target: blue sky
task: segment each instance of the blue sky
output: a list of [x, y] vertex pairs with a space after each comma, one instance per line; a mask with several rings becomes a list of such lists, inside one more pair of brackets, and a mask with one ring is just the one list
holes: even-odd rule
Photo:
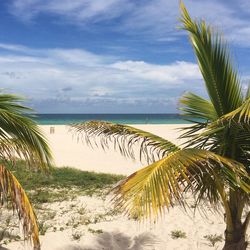
[[[179, 0], [42, 0], [1, 0], [0, 5], [0, 75], [1, 87], [7, 91], [24, 95], [28, 98], [28, 104], [41, 113], [175, 113], [179, 96], [188, 90], [205, 96], [205, 88], [190, 45], [186, 33], [178, 28]], [[235, 63], [239, 70], [243, 84], [247, 86], [250, 73], [250, 24], [250, 1], [246, 0], [186, 0], [185, 3], [192, 17], [205, 19], [223, 33], [229, 43]]]

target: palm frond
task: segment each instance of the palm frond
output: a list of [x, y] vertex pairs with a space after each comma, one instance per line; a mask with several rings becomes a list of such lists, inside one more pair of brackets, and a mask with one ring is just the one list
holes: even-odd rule
[[136, 144], [140, 146], [140, 158], [141, 160], [144, 156], [149, 163], [155, 161], [155, 156], [161, 158], [170, 152], [173, 152], [179, 150], [179, 147], [167, 140], [163, 138], [153, 134], [130, 126], [101, 121], [91, 121], [89, 122], [73, 124], [71, 126], [71, 130], [76, 133], [78, 137], [85, 141], [90, 145], [96, 144], [96, 146], [101, 145], [103, 149], [107, 148], [111, 145], [113, 145], [114, 149], [119, 149], [120, 153], [125, 156], [130, 157], [134, 159], [135, 155], [134, 151]]
[[211, 101], [219, 117], [236, 109], [243, 103], [243, 95], [241, 90], [240, 81], [236, 71], [231, 63], [231, 59], [226, 45], [221, 36], [217, 33], [213, 31], [211, 27], [206, 25], [205, 21], [198, 22], [192, 20], [183, 3], [180, 4], [182, 14], [181, 21], [183, 24], [183, 29], [188, 31], [190, 35], [190, 40], [195, 52], [198, 62], [199, 67], [203, 76]]
[[196, 121], [195, 123], [189, 126], [181, 128], [182, 132], [182, 133], [179, 137], [180, 139], [184, 139], [184, 141], [181, 146], [184, 148], [190, 148], [191, 146], [196, 148], [203, 149], [204, 149], [207, 143], [206, 139], [200, 142], [199, 140], [197, 143], [196, 138], [201, 135], [201, 131], [205, 131], [204, 130], [208, 125], [208, 123], [206, 122], [198, 122]]
[[[245, 146], [249, 146], [250, 124], [250, 98], [244, 102], [240, 107], [233, 111], [221, 117], [207, 125], [203, 131], [197, 135], [193, 135], [193, 140], [189, 144], [189, 146], [195, 145], [200, 139], [204, 140], [205, 137], [213, 137], [218, 139], [218, 132], [222, 132], [229, 138], [232, 140], [233, 138], [237, 140], [237, 144], [242, 145], [243, 141], [245, 141]], [[218, 144], [225, 142], [225, 137], [220, 136], [222, 141]]]
[[[189, 147], [191, 144], [194, 145], [198, 146], [199, 148], [203, 148], [203, 143], [195, 144], [193, 142], [194, 137], [196, 137], [200, 132], [206, 128], [209, 122], [216, 120], [218, 116], [215, 109], [214, 108], [213, 104], [209, 101], [203, 98], [192, 93], [185, 93], [180, 100], [180, 102], [183, 106], [179, 108], [182, 112], [183, 111], [182, 115], [188, 118], [185, 120], [189, 120], [193, 123], [189, 126], [181, 129], [183, 132], [180, 137], [181, 138], [185, 139], [186, 143], [184, 143], [185, 147]], [[205, 140], [204, 143], [206, 142]]]
[[209, 151], [196, 149], [184, 149], [171, 153], [166, 157], [132, 174], [114, 188], [114, 202], [119, 206], [126, 210], [131, 215], [136, 214], [139, 218], [143, 217], [147, 218], [156, 215], [161, 214], [165, 208], [172, 206], [177, 202], [185, 207], [185, 199], [183, 195], [190, 190], [197, 195], [197, 203], [205, 199], [213, 204], [218, 202], [221, 190], [229, 187], [234, 188], [241, 187], [246, 193], [250, 193], [249, 177], [245, 170], [243, 165], [239, 163], [223, 157]]
[[226, 155], [232, 157], [236, 159], [242, 163], [245, 161], [249, 162], [248, 157], [250, 153], [250, 125], [246, 124], [240, 124], [234, 120], [227, 121], [225, 120], [222, 121], [221, 118], [216, 121], [209, 124], [201, 131], [198, 133], [190, 135], [190, 140], [185, 143], [185, 148], [193, 147], [203, 149], [209, 150], [218, 154], [222, 155]]
[[[0, 142], [3, 141], [6, 143], [5, 148], [9, 145], [13, 145], [13, 142], [18, 143], [21, 149], [19, 152], [22, 151], [29, 157], [25, 160], [30, 160], [31, 164], [35, 162], [38, 166], [45, 168], [51, 164], [52, 160], [52, 156], [47, 142], [41, 131], [37, 125], [33, 120], [26, 116], [25, 117], [26, 112], [30, 112], [32, 110], [20, 104], [24, 100], [18, 96], [5, 94], [0, 94]], [[11, 146], [11, 151], [13, 148]]]
[[250, 98], [248, 98], [241, 106], [229, 113], [221, 117], [217, 122], [218, 123], [222, 123], [226, 121], [230, 121], [234, 120], [238, 122], [239, 123], [244, 123], [249, 124], [250, 122]]
[[2, 165], [0, 165], [0, 197], [1, 205], [10, 201], [12, 205], [14, 210], [16, 210], [20, 221], [21, 221], [25, 238], [31, 240], [33, 244], [35, 250], [39, 250], [40, 248], [39, 234], [38, 227], [36, 220], [36, 216], [25, 192], [22, 187], [13, 174], [9, 171]]
[[[6, 139], [2, 138], [1, 140], [0, 138], [0, 158], [2, 162], [11, 163], [15, 166], [16, 161], [19, 160], [24, 160], [28, 165], [29, 166], [33, 168], [37, 168], [41, 167], [41, 162], [38, 160], [37, 153], [26, 145], [22, 143], [17, 139], [12, 139], [10, 138]], [[45, 167], [45, 170], [47, 170], [48, 166], [47, 164], [43, 163]]]
[[192, 93], [185, 93], [180, 100], [180, 103], [184, 106], [179, 109], [182, 111], [184, 111], [183, 115], [189, 117], [196, 119], [201, 119], [205, 121], [211, 121], [215, 120], [219, 117], [218, 116], [215, 109], [214, 108], [213, 104], [209, 101], [203, 98]]
[[246, 100], [250, 98], [250, 84], [249, 84], [246, 92], [245, 99]]

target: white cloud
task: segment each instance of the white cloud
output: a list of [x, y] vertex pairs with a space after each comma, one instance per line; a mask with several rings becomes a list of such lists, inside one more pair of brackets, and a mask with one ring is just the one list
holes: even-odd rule
[[156, 81], [162, 83], [167, 82], [172, 85], [179, 84], [183, 83], [183, 81], [192, 80], [200, 80], [201, 76], [197, 65], [192, 63], [182, 61], [178, 61], [172, 64], [166, 65], [157, 65], [146, 63], [143, 61], [124, 61], [126, 62], [120, 61], [122, 62], [117, 62], [111, 65], [111, 67], [115, 68], [128, 73], [142, 79], [147, 80]]
[[[70, 23], [82, 26], [99, 23], [103, 24], [103, 21], [109, 21], [119, 17], [119, 22], [113, 22], [109, 29], [132, 35], [148, 35], [152, 39], [159, 41], [173, 41], [179, 37], [182, 33], [175, 28], [179, 25], [178, 19], [179, 15], [179, 1], [175, 0], [155, 0], [151, 1], [147, 0], [140, 1], [126, 0], [57, 0], [13, 0], [9, 7], [10, 11], [18, 18], [25, 20], [30, 20], [34, 19], [40, 14], [48, 14], [61, 17], [62, 22], [68, 21]], [[224, 32], [226, 36], [236, 43], [243, 46], [249, 46], [249, 42], [250, 32], [248, 28], [249, 24], [248, 7], [248, 1], [236, 1], [231, 3], [214, 0], [205, 0], [203, 1], [191, 0], [185, 2], [192, 16], [198, 18], [202, 18], [210, 22]], [[241, 12], [245, 13], [247, 15], [241, 15]], [[58, 17], [55, 21], [59, 22]]]
[[126, 11], [128, 11], [132, 5], [131, 1], [123, 0], [73, 0], [75, 1], [69, 0], [15, 0], [11, 6], [10, 9], [13, 14], [20, 17], [24, 20], [29, 20], [33, 18], [41, 13], [48, 13], [57, 15], [65, 17], [70, 21], [77, 22], [91, 22], [97, 22], [105, 20], [109, 20], [119, 16]]
[[10, 44], [6, 44], [0, 43], [0, 48], [3, 49], [12, 51], [23, 52], [28, 52], [29, 50], [30, 49], [26, 47], [21, 45]]
[[[64, 105], [68, 102], [68, 106], [81, 102], [90, 104], [91, 103], [102, 108], [104, 102], [108, 105], [115, 106], [115, 103], [138, 106], [138, 103], [149, 105], [154, 102], [159, 104], [170, 102], [173, 108], [173, 98], [177, 98], [183, 91], [190, 87], [187, 83], [194, 83], [192, 89], [200, 92], [202, 88], [201, 77], [197, 65], [190, 62], [177, 62], [167, 65], [162, 65], [152, 64], [142, 61], [122, 61], [114, 57], [99, 55], [80, 49], [44, 49], [36, 50], [17, 45], [2, 44], [0, 46], [5, 53], [0, 53], [0, 79], [3, 88], [16, 93], [21, 93], [32, 99], [36, 103], [38, 108], [45, 107], [48, 100], [56, 100], [57, 104]], [[17, 53], [17, 48], [20, 48]]]
[[94, 97], [100, 97], [107, 96], [111, 96], [113, 93], [112, 89], [106, 87], [98, 86], [96, 87], [90, 88], [89, 92], [89, 96]]

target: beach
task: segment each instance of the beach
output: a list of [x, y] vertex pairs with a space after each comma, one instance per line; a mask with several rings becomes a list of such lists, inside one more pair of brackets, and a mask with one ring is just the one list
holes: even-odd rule
[[[100, 147], [95, 146], [92, 148], [86, 145], [85, 141], [79, 140], [75, 134], [69, 131], [70, 127], [66, 125], [42, 125], [41, 128], [45, 134], [52, 149], [52, 150], [56, 167], [65, 166], [75, 167], [82, 170], [117, 174], [128, 175], [132, 173], [148, 163], [145, 161], [140, 161], [138, 156], [136, 160], [123, 157], [120, 153], [113, 150], [112, 143], [109, 149], [104, 150]], [[189, 125], [185, 124], [168, 124], [146, 125], [130, 125], [149, 132], [150, 132], [167, 139], [177, 144], [183, 143], [178, 138], [181, 128]], [[50, 133], [51, 128], [53, 128], [54, 132]], [[138, 151], [138, 147], [135, 146], [135, 151]]]
[[250, 250], [250, 119], [249, 44], [250, 0], [227, 1], [169, 0], [140, 1], [112, 0], [107, 1], [67, 0], [1, 0], [0, 4], [1, 14], [0, 49], [1, 82], [0, 105], [0, 199], [1, 205], [0, 250]]
[[[198, 250], [221, 249], [224, 242], [219, 241], [214, 244], [206, 238], [216, 236], [222, 239], [225, 227], [224, 223], [223, 212], [215, 214], [209, 206], [205, 205], [201, 206], [194, 215], [194, 201], [192, 197], [187, 196], [186, 198], [190, 208], [185, 212], [178, 204], [165, 213], [164, 216], [157, 221], [145, 222], [140, 223], [135, 219], [130, 219], [119, 212], [110, 202], [111, 196], [86, 195], [84, 196], [78, 196], [72, 200], [56, 202], [49, 204], [44, 204], [41, 209], [48, 210], [56, 216], [47, 220], [46, 224], [50, 225], [45, 235], [41, 236], [42, 249], [47, 250], [169, 250]], [[105, 152], [100, 148], [90, 148], [83, 141], [78, 141], [76, 136], [69, 132], [69, 127], [64, 125], [47, 125], [41, 127], [47, 137], [54, 156], [55, 165], [58, 167], [68, 166], [87, 171], [93, 171], [97, 172], [128, 175], [139, 169], [147, 163], [138, 159], [134, 160], [125, 158], [113, 150], [108, 150]], [[151, 132], [179, 144], [184, 142], [178, 139], [179, 134], [178, 129], [189, 125], [168, 125], [133, 125], [137, 128]], [[18, 250], [31, 249], [28, 244], [20, 242], [13, 242], [4, 247], [10, 250]], [[73, 226], [68, 226], [71, 221]], [[85, 210], [83, 215], [80, 211]], [[77, 227], [73, 222], [77, 222]]]

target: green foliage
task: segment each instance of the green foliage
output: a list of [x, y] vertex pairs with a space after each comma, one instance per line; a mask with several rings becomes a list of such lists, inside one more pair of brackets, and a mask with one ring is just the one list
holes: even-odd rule
[[204, 80], [210, 99], [216, 112], [219, 117], [233, 111], [241, 105], [243, 101], [243, 95], [241, 91], [241, 87], [239, 78], [237, 72], [234, 68], [227, 46], [220, 34], [216, 32], [208, 25], [203, 21], [196, 21], [192, 20], [184, 5], [181, 2], [181, 11], [182, 13], [181, 20], [184, 30], [188, 31], [190, 40], [197, 58], [198, 64]]
[[42, 221], [38, 223], [39, 231], [39, 232], [41, 235], [45, 235], [47, 231], [49, 228], [49, 227], [46, 223], [45, 221]]
[[[91, 196], [94, 194], [96, 195], [98, 194], [102, 195], [105, 190], [119, 181], [124, 178], [124, 176], [118, 175], [106, 174], [83, 171], [72, 168], [67, 167], [57, 168], [51, 168], [50, 173], [45, 173], [42, 171], [31, 171], [30, 169], [24, 161], [17, 161], [15, 165], [9, 164], [8, 169], [12, 171], [19, 180], [23, 187], [27, 190], [30, 200], [36, 205], [45, 203], [60, 202], [67, 200], [73, 200], [79, 194]], [[84, 208], [82, 208], [78, 213], [84, 212]]]
[[[86, 123], [72, 124], [70, 129], [77, 135], [78, 139], [85, 139], [86, 143], [91, 146], [100, 144], [103, 149], [108, 148], [111, 143], [114, 148], [119, 150], [122, 155], [130, 157], [135, 159], [134, 146], [136, 144], [140, 145], [140, 154], [139, 158], [142, 160], [144, 158], [149, 162], [154, 162], [156, 157], [161, 158], [171, 152], [179, 151], [179, 147], [167, 140], [163, 138], [148, 132], [127, 125], [115, 124], [109, 122], [99, 121], [84, 122]], [[86, 136], [82, 137], [83, 131]]]
[[[202, 201], [210, 202], [216, 209], [222, 204], [226, 215], [225, 217], [227, 226], [225, 236], [227, 242], [238, 244], [237, 231], [240, 225], [242, 234], [240, 239], [246, 246], [245, 237], [247, 227], [250, 221], [250, 211], [243, 222], [242, 215], [245, 206], [250, 204], [250, 122], [250, 110], [249, 87], [246, 94], [242, 91], [240, 79], [232, 61], [227, 45], [221, 35], [203, 21], [192, 20], [183, 3], [180, 3], [182, 28], [187, 31], [208, 93], [208, 100], [193, 93], [186, 93], [181, 100], [183, 115], [194, 122], [191, 126], [184, 129], [182, 136], [187, 142], [181, 147], [150, 133], [125, 125], [94, 121], [72, 125], [73, 130], [78, 134], [78, 138], [85, 140], [89, 145], [98, 144], [105, 148], [113, 143], [123, 155], [134, 158], [133, 144], [140, 144], [140, 157], [145, 154], [151, 164], [132, 174], [117, 185], [114, 189], [114, 200], [118, 207], [122, 208], [131, 216], [151, 218], [155, 215], [161, 214], [169, 207], [179, 203], [184, 207], [186, 206], [185, 193], [192, 192], [197, 205]], [[160, 158], [156, 162], [155, 154]]]
[[86, 207], [82, 207], [80, 208], [79, 208], [77, 212], [81, 215], [83, 215], [87, 213]]
[[208, 240], [212, 247], [215, 246], [216, 243], [218, 242], [222, 242], [223, 240], [223, 239], [222, 235], [212, 234], [208, 234], [210, 235], [206, 235], [203, 237], [207, 240]]
[[[203, 198], [207, 198], [210, 203], [217, 203], [221, 186], [221, 183], [230, 183], [231, 186], [248, 185], [244, 183], [239, 183], [236, 176], [245, 173], [242, 166], [220, 156], [208, 151], [195, 149], [185, 149], [174, 153], [134, 173], [126, 178], [122, 184], [114, 188], [116, 196], [115, 201], [124, 208], [127, 207], [131, 208], [130, 215], [135, 211], [139, 217], [144, 217], [149, 218], [152, 214], [156, 215], [163, 212], [161, 209], [165, 206], [170, 207], [177, 201], [184, 206], [185, 202], [182, 196], [183, 188], [187, 191], [192, 190], [198, 194], [197, 204]], [[204, 193], [201, 187], [212, 191]], [[152, 209], [148, 209], [149, 202]], [[209, 163], [205, 162], [209, 159]], [[200, 176], [202, 173], [202, 179]]]
[[172, 239], [187, 238], [186, 233], [180, 230], [173, 230], [172, 232], [171, 230], [171, 235]]
[[0, 196], [2, 204], [6, 202], [11, 202], [18, 215], [19, 219], [22, 220], [23, 232], [26, 239], [30, 239], [32, 242], [35, 249], [40, 249], [40, 245], [38, 233], [38, 228], [35, 214], [26, 194], [19, 182], [11, 172], [5, 168], [5, 164], [10, 161], [15, 162], [17, 155], [20, 159], [24, 159], [28, 163], [30, 167], [38, 169], [48, 170], [52, 162], [52, 158], [50, 150], [46, 140], [38, 126], [31, 118], [27, 116], [27, 112], [32, 112], [32, 110], [22, 105], [24, 99], [16, 95], [0, 93], [0, 161], [3, 163], [0, 167], [0, 181], [1, 183]]
[[118, 175], [99, 173], [84, 171], [68, 167], [56, 168], [57, 167], [51, 168], [51, 171], [47, 174], [41, 171], [30, 171], [25, 162], [18, 161], [14, 167], [10, 165], [9, 168], [15, 175], [26, 190], [38, 190], [46, 188], [71, 188], [76, 187], [81, 188], [85, 190], [92, 190], [101, 189], [107, 187], [116, 183], [125, 177], [121, 175]]
[[213, 105], [210, 101], [203, 98], [192, 93], [186, 93], [182, 97], [181, 96], [180, 103], [184, 106], [179, 109], [184, 112], [185, 116], [189, 117], [191, 119], [196, 118], [204, 120], [205, 122], [211, 120], [209, 121], [213, 121], [217, 119], [218, 117]]
[[77, 231], [75, 232], [73, 232], [72, 235], [72, 239], [78, 241], [80, 240], [83, 235], [81, 232]]
[[95, 230], [91, 228], [88, 228], [88, 231], [93, 234], [99, 234], [103, 233], [103, 230], [99, 229]]
[[33, 167], [37, 168], [41, 167], [47, 169], [51, 164], [52, 158], [50, 150], [46, 140], [37, 124], [30, 117], [26, 116], [27, 112], [31, 112], [32, 110], [20, 104], [24, 99], [16, 95], [4, 94], [0, 93], [0, 125], [1, 129], [0, 136], [1, 159], [6, 159], [8, 160], [15, 157], [17, 153], [19, 157], [25, 159], [27, 163], [28, 161]]

